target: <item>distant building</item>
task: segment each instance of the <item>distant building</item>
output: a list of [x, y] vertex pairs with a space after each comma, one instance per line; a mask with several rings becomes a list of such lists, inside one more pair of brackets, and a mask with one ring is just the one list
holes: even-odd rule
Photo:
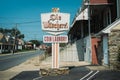
[[22, 50], [23, 49], [25, 44], [23, 40], [21, 39], [17, 39], [18, 41], [18, 50]]
[[42, 50], [45, 50], [49, 47], [45, 44], [42, 44], [38, 47]]
[[0, 33], [0, 53], [10, 52], [14, 52], [18, 50], [22, 50], [24, 46], [24, 41], [21, 39], [15, 39], [14, 37], [6, 35], [7, 34]]
[[31, 42], [26, 42], [25, 45], [25, 49], [33, 49], [33, 43]]
[[13, 43], [14, 39], [8, 36], [3, 34], [4, 33], [0, 33], [0, 53], [9, 52], [12, 50], [13, 50], [14, 44]]

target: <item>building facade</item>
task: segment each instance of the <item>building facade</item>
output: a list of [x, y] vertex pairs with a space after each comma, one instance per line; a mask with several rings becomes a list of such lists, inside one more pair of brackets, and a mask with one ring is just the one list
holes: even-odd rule
[[[71, 27], [70, 31], [68, 32], [69, 40], [70, 38], [69, 42], [72, 43], [77, 42], [75, 41], [81, 40], [83, 43], [82, 42], [80, 46], [81, 46], [82, 52], [81, 52], [84, 56], [83, 55], [84, 59], [83, 60], [91, 63], [95, 65], [100, 65], [98, 64], [105, 65], [109, 66], [110, 64], [110, 58], [109, 47], [110, 49], [109, 42], [109, 35], [114, 27], [119, 24], [120, 14], [120, 1], [118, 0], [83, 0], [82, 7], [78, 10], [77, 14], [74, 19], [72, 24]], [[107, 32], [108, 31], [110, 32]]]

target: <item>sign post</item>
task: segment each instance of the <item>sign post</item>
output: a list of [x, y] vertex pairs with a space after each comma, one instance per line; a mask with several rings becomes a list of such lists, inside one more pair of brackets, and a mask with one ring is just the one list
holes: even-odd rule
[[59, 43], [52, 43], [52, 68], [59, 68]]
[[60, 35], [60, 34], [65, 32], [63, 31], [69, 30], [69, 26], [70, 14], [66, 13], [61, 13], [59, 12], [59, 8], [53, 8], [52, 11], [52, 13], [45, 13], [41, 14], [41, 20], [42, 30], [46, 31], [48, 33], [52, 35], [47, 35], [43, 36], [43, 42], [46, 43], [52, 43], [52, 68], [59, 68], [59, 43], [67, 43], [68, 41], [68, 36], [66, 35]]

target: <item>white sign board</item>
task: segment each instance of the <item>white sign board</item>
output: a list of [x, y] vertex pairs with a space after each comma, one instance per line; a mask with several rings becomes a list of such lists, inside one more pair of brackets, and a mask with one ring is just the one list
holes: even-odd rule
[[53, 8], [53, 12], [49, 13], [42, 13], [41, 16], [41, 22], [42, 30], [46, 31], [48, 33], [53, 35], [47, 35], [43, 36], [43, 42], [46, 43], [52, 43], [52, 68], [59, 68], [59, 43], [67, 43], [68, 41], [68, 36], [66, 35], [59, 35], [61, 34], [65, 31], [69, 30], [70, 16], [70, 14], [68, 13], [61, 13], [57, 12], [59, 11], [59, 8]]
[[46, 43], [67, 43], [68, 41], [68, 36], [66, 35], [54, 36], [49, 35], [45, 35], [44, 37], [43, 35], [43, 42]]
[[41, 20], [42, 30], [49, 31], [55, 31], [53, 32], [62, 31], [69, 30], [70, 14], [66, 13], [62, 13], [56, 12], [58, 13], [51, 12], [53, 13], [45, 13], [41, 14]]

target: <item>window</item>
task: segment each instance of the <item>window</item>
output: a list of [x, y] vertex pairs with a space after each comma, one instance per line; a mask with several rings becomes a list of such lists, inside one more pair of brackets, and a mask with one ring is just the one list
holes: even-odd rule
[[104, 22], [104, 27], [107, 27], [111, 22], [111, 12], [109, 8], [107, 8], [107, 11], [106, 9], [103, 15], [103, 22], [104, 20], [103, 24]]

